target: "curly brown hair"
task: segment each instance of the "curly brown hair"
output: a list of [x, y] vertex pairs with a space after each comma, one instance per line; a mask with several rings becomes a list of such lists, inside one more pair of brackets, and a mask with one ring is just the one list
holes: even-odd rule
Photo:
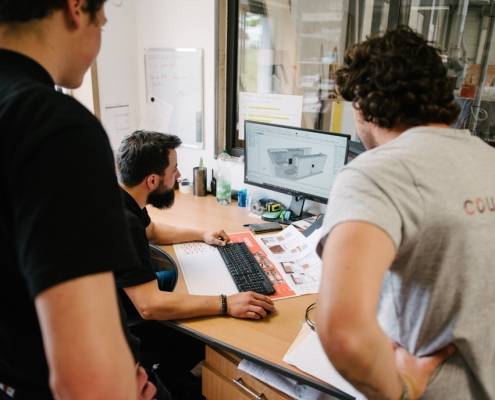
[[355, 107], [361, 111], [365, 120], [384, 128], [391, 128], [401, 125], [409, 127], [433, 123], [452, 124], [459, 114], [459, 107], [455, 101], [453, 93], [453, 83], [448, 77], [440, 56], [439, 50], [429, 45], [427, 41], [407, 27], [401, 26], [394, 30], [386, 32], [383, 36], [371, 38], [350, 48], [345, 55], [343, 67], [337, 71], [336, 81], [339, 92], [345, 100], [352, 101]]

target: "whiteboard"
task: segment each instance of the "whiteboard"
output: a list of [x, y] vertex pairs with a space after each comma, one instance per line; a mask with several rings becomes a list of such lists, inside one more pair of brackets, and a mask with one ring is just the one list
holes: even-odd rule
[[186, 147], [203, 148], [203, 49], [185, 48], [176, 49], [166, 48], [145, 49], [146, 108], [148, 125], [150, 129], [179, 136]]

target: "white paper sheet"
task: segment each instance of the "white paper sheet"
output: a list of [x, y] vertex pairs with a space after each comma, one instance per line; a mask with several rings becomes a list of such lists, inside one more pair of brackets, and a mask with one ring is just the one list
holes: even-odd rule
[[321, 238], [322, 230], [322, 226], [311, 233], [307, 238], [310, 248], [316, 251], [316, 248]]
[[130, 104], [110, 104], [105, 106], [105, 119], [104, 121], [106, 130], [109, 137], [110, 143], [113, 150], [116, 151], [119, 147], [123, 138], [132, 133], [131, 124], [131, 119]]
[[325, 382], [356, 398], [358, 400], [366, 400], [366, 397], [356, 389], [346, 380], [341, 376], [328, 359], [326, 355], [315, 331], [311, 330], [306, 323], [304, 324], [295, 342], [284, 356], [283, 360], [288, 363], [311, 375], [316, 377]]
[[238, 369], [273, 387], [295, 399], [300, 400], [331, 400], [335, 398], [329, 395], [309, 386], [303, 384], [299, 384], [296, 380], [291, 379], [275, 372], [256, 363], [246, 360], [241, 360], [238, 366]]
[[318, 293], [321, 276], [321, 261], [311, 246], [311, 242], [300, 232], [292, 225], [279, 232], [272, 234], [266, 235], [260, 238], [256, 238], [270, 258], [275, 262], [280, 273], [293, 291], [298, 295]]
[[226, 267], [224, 262], [218, 251], [215, 247], [199, 242], [192, 242], [173, 246], [178, 259], [180, 268], [185, 280], [186, 285], [190, 294], [201, 295], [218, 295], [222, 293], [228, 295], [238, 293], [238, 290]]
[[249, 120], [297, 127], [301, 127], [302, 109], [302, 96], [288, 95], [268, 94], [241, 92], [239, 94], [239, 139], [244, 141], [244, 121]]

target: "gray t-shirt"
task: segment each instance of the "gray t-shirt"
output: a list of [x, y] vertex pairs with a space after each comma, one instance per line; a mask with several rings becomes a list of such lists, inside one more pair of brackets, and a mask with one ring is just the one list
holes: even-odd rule
[[417, 127], [404, 132], [396, 139], [362, 154], [342, 169], [333, 186], [323, 227], [324, 237], [338, 224], [350, 221], [365, 221], [378, 227], [389, 235], [397, 249], [397, 255], [383, 282], [378, 318], [387, 335], [417, 356], [429, 354], [451, 342], [459, 349], [439, 370], [431, 381], [424, 398], [433, 399], [495, 399], [495, 245], [495, 150], [465, 130], [423, 127]]

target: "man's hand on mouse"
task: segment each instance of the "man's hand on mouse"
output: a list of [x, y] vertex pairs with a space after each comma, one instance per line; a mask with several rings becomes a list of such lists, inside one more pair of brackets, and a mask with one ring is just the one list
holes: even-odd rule
[[229, 296], [227, 299], [227, 312], [230, 316], [238, 318], [257, 319], [261, 319], [266, 318], [267, 314], [276, 312], [273, 302], [268, 296], [262, 295], [251, 291], [249, 292], [243, 292]]

